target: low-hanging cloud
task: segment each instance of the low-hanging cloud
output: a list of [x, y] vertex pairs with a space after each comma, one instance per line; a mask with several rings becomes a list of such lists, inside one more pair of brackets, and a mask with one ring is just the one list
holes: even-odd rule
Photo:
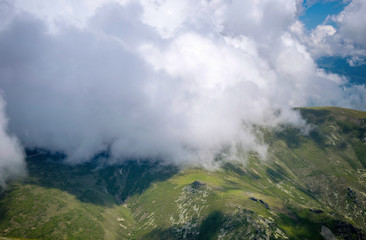
[[[279, 0], [243, 1], [140, 1], [100, 1], [96, 1], [78, 18], [76, 7], [71, 5], [67, 14], [48, 15], [31, 8], [19, 1], [9, 5], [9, 9], [13, 9], [0, 31], [0, 86], [7, 104], [6, 112], [10, 119], [9, 128], [27, 148], [43, 148], [67, 153], [69, 163], [79, 163], [87, 161], [99, 152], [109, 151], [111, 163], [126, 158], [161, 158], [182, 164], [211, 165], [215, 154], [224, 146], [230, 153], [255, 151], [265, 157], [266, 147], [257, 139], [254, 124], [273, 126], [279, 123], [303, 123], [297, 113], [291, 109], [296, 106], [323, 105], [334, 105], [360, 108], [365, 106], [365, 86], [345, 88], [346, 79], [318, 69], [305, 45], [300, 42], [290, 29], [297, 19], [299, 1]], [[39, 1], [55, 10], [49, 3]]]
[[5, 115], [5, 103], [0, 94], [0, 191], [6, 186], [7, 181], [14, 177], [20, 176], [24, 176], [26, 171], [25, 170], [25, 166], [23, 150], [18, 142], [17, 138], [8, 134], [7, 130], [7, 126], [8, 120]]

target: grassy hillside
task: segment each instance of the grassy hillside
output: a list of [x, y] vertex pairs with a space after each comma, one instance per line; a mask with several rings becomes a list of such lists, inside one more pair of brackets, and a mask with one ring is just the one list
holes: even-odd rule
[[335, 239], [366, 239], [366, 112], [337, 108], [324, 108], [302, 108], [298, 110], [308, 122], [308, 127], [306, 132], [291, 126], [281, 126], [276, 129], [263, 129], [264, 140], [269, 146], [268, 160], [259, 160], [255, 153], [241, 157], [246, 160], [246, 164], [227, 162], [221, 158], [222, 169], [212, 171], [196, 168], [180, 170], [173, 166], [162, 165], [156, 162], [141, 161], [137, 163], [130, 160], [119, 166], [101, 166], [97, 160], [81, 166], [68, 166], [61, 163], [63, 156], [29, 151], [27, 159], [30, 177], [12, 184], [7, 191], [3, 192], [0, 199], [0, 236], [6, 238], [49, 239]]

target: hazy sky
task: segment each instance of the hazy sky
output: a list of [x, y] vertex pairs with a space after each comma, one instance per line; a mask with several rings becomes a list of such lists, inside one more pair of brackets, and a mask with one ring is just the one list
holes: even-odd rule
[[[322, 7], [323, 20], [311, 21], [312, 13], [320, 1], [303, 2], [298, 0], [184, 0], [180, 1], [170, 0], [72, 0], [0, 0], [0, 95], [1, 99], [0, 118], [0, 142], [9, 147], [0, 148], [0, 173], [13, 169], [20, 169], [19, 173], [24, 173], [23, 149], [37, 147], [66, 153], [68, 163], [83, 163], [101, 151], [110, 151], [110, 162], [117, 162], [127, 158], [162, 158], [173, 163], [212, 166], [212, 158], [224, 147], [234, 159], [239, 148], [244, 152], [255, 151], [265, 158], [266, 146], [257, 139], [253, 123], [274, 126], [279, 123], [304, 124], [292, 107], [329, 105], [365, 109], [366, 103], [365, 85], [352, 85], [347, 78], [320, 70], [315, 63], [317, 58], [324, 56], [340, 56], [348, 59], [351, 65], [365, 64], [366, 48], [366, 2], [362, 0], [347, 1], [336, 11]], [[0, 184], [15, 174], [1, 175]]]

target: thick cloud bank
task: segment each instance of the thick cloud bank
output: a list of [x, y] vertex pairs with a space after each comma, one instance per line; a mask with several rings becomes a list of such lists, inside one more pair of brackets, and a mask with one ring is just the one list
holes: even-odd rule
[[5, 187], [5, 182], [15, 176], [25, 175], [25, 165], [23, 151], [19, 144], [17, 139], [13, 136], [9, 136], [7, 132], [7, 125], [8, 121], [4, 112], [5, 104], [0, 94], [0, 190]]
[[359, 108], [365, 107], [365, 86], [346, 87], [347, 80], [341, 76], [329, 74], [317, 68], [307, 47], [298, 39], [299, 33], [296, 28], [299, 1], [281, 0], [241, 1], [207, 0], [123, 1], [78, 1], [68, 4], [64, 1], [34, 1], [34, 6], [20, 0], [14, 2], [0, 1], [0, 12], [7, 8], [0, 30], [0, 87], [4, 92], [10, 129], [28, 149], [36, 147], [65, 152], [70, 163], [86, 162], [99, 152], [108, 151], [112, 162], [127, 158], [163, 158], [177, 163], [210, 166], [215, 155], [224, 148], [232, 158], [239, 152], [255, 151], [265, 157], [266, 147], [258, 139], [254, 125], [274, 126], [279, 123], [301, 124], [302, 120], [291, 108], [298, 106], [331, 105]]

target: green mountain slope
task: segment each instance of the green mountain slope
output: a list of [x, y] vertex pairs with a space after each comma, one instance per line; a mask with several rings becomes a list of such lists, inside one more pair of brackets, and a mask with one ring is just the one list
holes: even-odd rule
[[30, 152], [27, 159], [29, 171], [29, 178], [13, 183], [0, 197], [0, 236], [7, 237], [35, 239], [366, 239], [366, 112], [337, 108], [306, 108], [298, 109], [308, 122], [308, 129], [306, 133], [292, 126], [282, 126], [276, 129], [262, 129], [263, 139], [269, 146], [268, 160], [264, 161], [259, 159], [255, 153], [241, 156], [246, 164], [221, 161], [222, 168], [212, 171], [196, 168], [180, 170], [175, 167], [147, 161], [128, 161], [118, 166], [100, 166], [97, 161], [79, 166], [68, 166], [61, 163], [63, 156]]

